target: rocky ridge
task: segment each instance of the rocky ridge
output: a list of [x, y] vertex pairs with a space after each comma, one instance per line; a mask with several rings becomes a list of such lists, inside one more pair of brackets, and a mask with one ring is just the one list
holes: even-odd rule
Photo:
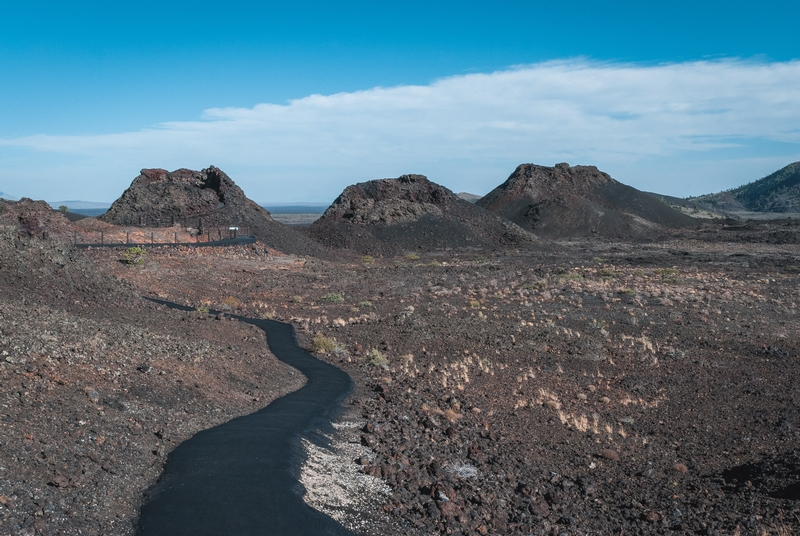
[[717, 211], [734, 213], [747, 211], [758, 212], [785, 213], [800, 213], [800, 162], [795, 162], [761, 179], [728, 191], [705, 195], [686, 200]]
[[695, 221], [651, 196], [619, 182], [593, 166], [571, 166], [562, 162], [553, 167], [525, 164], [519, 165], [506, 181], [479, 200], [476, 204], [508, 219], [525, 229], [541, 236], [557, 238], [598, 236], [609, 238], [654, 238], [662, 234], [665, 228], [692, 226]]

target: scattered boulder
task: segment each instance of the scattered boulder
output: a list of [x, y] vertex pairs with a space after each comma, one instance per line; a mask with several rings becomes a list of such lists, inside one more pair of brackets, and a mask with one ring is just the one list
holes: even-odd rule
[[525, 164], [519, 165], [506, 181], [479, 200], [476, 204], [508, 219], [539, 236], [556, 238], [589, 237], [649, 239], [659, 237], [665, 228], [695, 225], [694, 219], [679, 212], [652, 196], [617, 181], [593, 166], [571, 166], [563, 162], [553, 167]]
[[334, 247], [352, 249], [361, 253], [391, 255], [404, 252], [454, 248], [493, 248], [536, 243], [536, 239], [517, 226], [462, 199], [448, 189], [428, 180], [426, 176], [410, 174], [394, 179], [375, 180], [348, 186], [326, 211], [309, 229], [309, 234], [324, 244]]

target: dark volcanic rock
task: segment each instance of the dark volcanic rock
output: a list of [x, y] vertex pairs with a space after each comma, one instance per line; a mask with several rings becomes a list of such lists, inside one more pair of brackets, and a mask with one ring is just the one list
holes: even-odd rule
[[82, 235], [82, 231], [75, 227], [62, 213], [55, 211], [44, 201], [34, 201], [28, 198], [23, 198], [18, 201], [11, 201], [0, 198], [0, 225], [12, 227], [16, 229], [20, 237], [47, 237], [65, 240], [72, 240], [74, 231]]
[[252, 235], [262, 240], [268, 245], [286, 253], [312, 255], [325, 255], [324, 248], [299, 233], [273, 220], [268, 211], [246, 197], [245, 193], [221, 169], [211, 166], [200, 171], [181, 169], [171, 172], [161, 169], [143, 169], [120, 198], [115, 201], [107, 212], [97, 219], [117, 225], [166, 227], [178, 224], [199, 229], [234, 226], [246, 227]]
[[478, 205], [507, 218], [524, 228], [542, 236], [557, 237], [598, 236], [613, 238], [653, 238], [659, 235], [664, 227], [679, 227], [693, 225], [695, 221], [649, 195], [617, 181], [593, 166], [572, 166], [562, 163], [552, 167], [524, 164], [520, 165], [504, 183], [479, 200]]
[[240, 188], [223, 172], [214, 166], [198, 171], [181, 169], [171, 172], [161, 169], [143, 169], [140, 175], [134, 179], [131, 185], [100, 219], [106, 222], [118, 225], [170, 226], [177, 223], [199, 227], [212, 226], [243, 225], [272, 219], [267, 211], [248, 199]]
[[535, 242], [535, 238], [517, 226], [462, 199], [446, 188], [430, 181], [424, 175], [404, 175], [396, 179], [380, 179], [349, 186], [343, 192], [309, 230], [311, 236], [330, 246], [351, 248], [362, 253], [393, 254], [405, 251], [471, 247], [490, 248], [528, 244]]

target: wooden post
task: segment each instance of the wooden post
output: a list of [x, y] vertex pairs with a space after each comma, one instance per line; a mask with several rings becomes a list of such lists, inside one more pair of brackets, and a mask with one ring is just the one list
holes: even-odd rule
[[177, 234], [178, 233], [174, 232], [174, 243], [177, 244]]
[[104, 244], [104, 234], [101, 230], [100, 235], [101, 238], [100, 243], [101, 245]]
[[130, 244], [129, 235], [129, 231], [126, 231], [126, 244]]
[[153, 233], [151, 230], [151, 245], [152, 245], [154, 240], [153, 237]]

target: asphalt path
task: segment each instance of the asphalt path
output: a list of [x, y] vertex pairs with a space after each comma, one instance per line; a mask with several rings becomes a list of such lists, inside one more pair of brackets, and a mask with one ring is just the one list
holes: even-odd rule
[[[233, 317], [261, 328], [265, 332], [270, 350], [280, 360], [296, 368], [309, 379], [304, 387], [276, 400], [261, 410], [198, 433], [170, 452], [161, 479], [147, 491], [139, 519], [137, 535], [173, 536], [326, 535], [353, 535], [335, 520], [309, 507], [302, 499], [303, 488], [297, 477], [305, 455], [299, 440], [304, 437], [319, 444], [326, 444], [321, 432], [332, 430], [331, 422], [340, 413], [341, 403], [352, 390], [353, 382], [347, 373], [315, 358], [298, 346], [293, 326], [275, 321]], [[192, 308], [158, 300], [151, 301], [188, 311]]]

